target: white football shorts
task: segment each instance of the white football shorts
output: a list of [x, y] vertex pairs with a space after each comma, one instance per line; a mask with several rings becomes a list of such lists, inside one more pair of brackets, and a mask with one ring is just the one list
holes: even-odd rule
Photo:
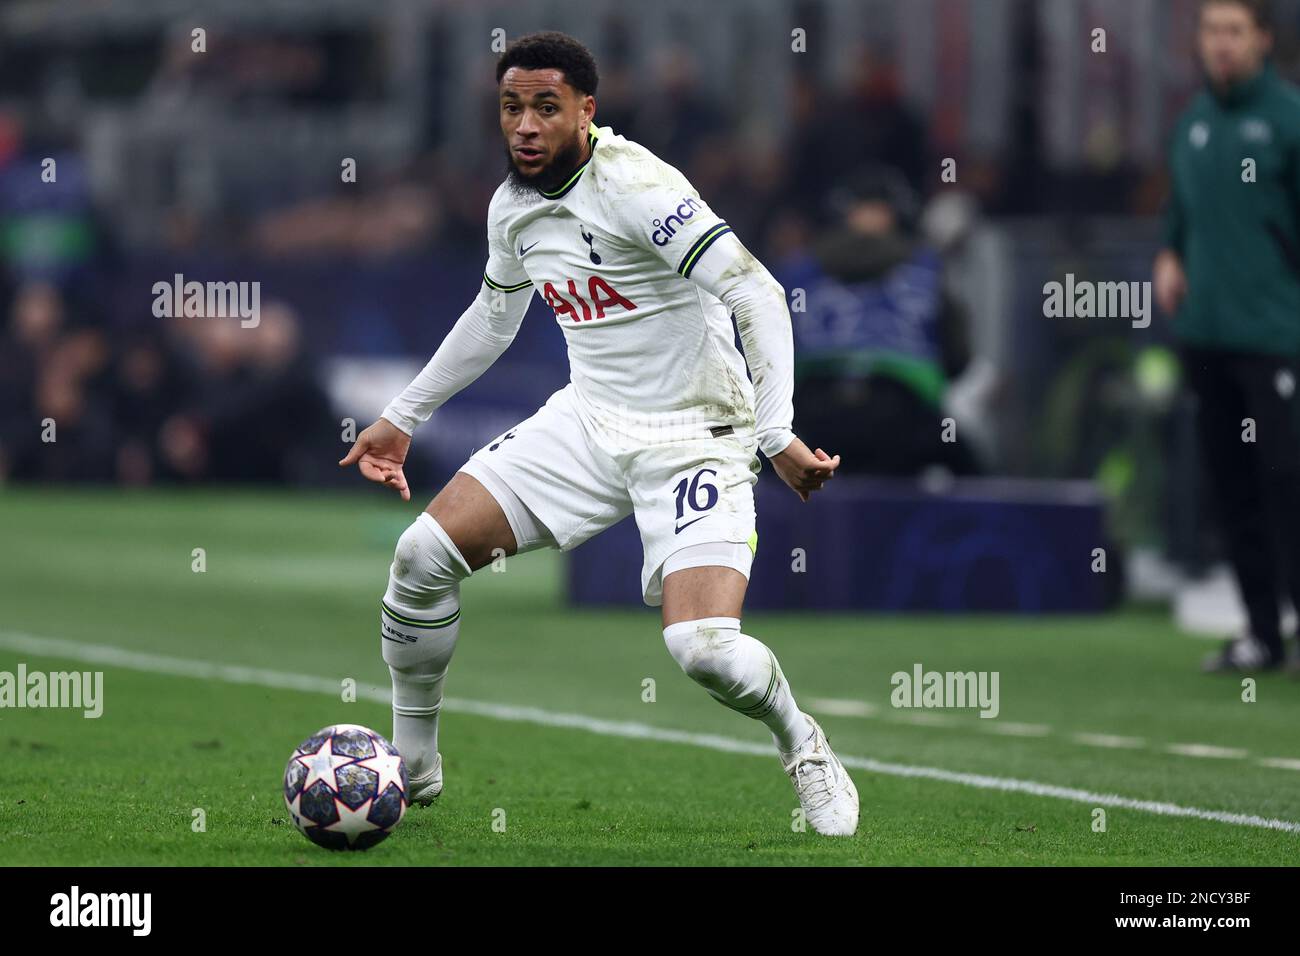
[[[572, 383], [554, 394], [535, 414], [479, 449], [460, 470], [477, 478], [500, 503], [516, 533], [520, 553], [548, 545], [568, 551], [633, 513], [643, 545], [642, 590], [646, 605], [662, 604], [662, 572], [666, 559], [684, 549], [717, 557], [683, 559], [676, 568], [716, 563], [736, 568], [748, 577], [756, 540], [753, 486], [761, 467], [752, 427], [683, 427], [650, 441], [641, 429], [611, 430], [580, 409], [582, 398]], [[744, 545], [709, 549], [695, 547], [716, 544]]]

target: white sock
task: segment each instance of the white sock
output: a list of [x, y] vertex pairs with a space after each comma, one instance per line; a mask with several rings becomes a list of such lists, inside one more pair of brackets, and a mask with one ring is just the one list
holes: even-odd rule
[[438, 722], [445, 678], [459, 632], [459, 582], [471, 572], [450, 538], [431, 516], [423, 512], [399, 540], [381, 610], [382, 653], [392, 678], [394, 727], [392, 742], [405, 759], [410, 777], [419, 777], [432, 768], [438, 751]]
[[757, 640], [740, 632], [740, 621], [734, 618], [708, 618], [669, 625], [663, 632], [669, 652], [687, 674], [722, 704], [745, 715], [762, 721], [771, 731], [778, 748], [785, 756], [796, 752], [810, 739], [813, 729], [799, 709], [775, 657], [767, 647]]

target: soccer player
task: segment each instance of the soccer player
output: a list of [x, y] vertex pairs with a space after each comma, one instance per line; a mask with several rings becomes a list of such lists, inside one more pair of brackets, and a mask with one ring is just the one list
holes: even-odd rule
[[[824, 835], [850, 835], [856, 830], [859, 795], [818, 724], [799, 709], [774, 654], [741, 629], [741, 611], [756, 541], [753, 493], [761, 449], [784, 481], [805, 501], [833, 475], [841, 459], [809, 448], [791, 432], [793, 345], [784, 291], [677, 170], [609, 128], [594, 126], [597, 67], [585, 46], [563, 33], [538, 33], [515, 40], [497, 62], [500, 121], [507, 152], [507, 176], [488, 205], [488, 259], [480, 291], [420, 374], [359, 437], [340, 465], [358, 464], [362, 475], [411, 498], [402, 467], [415, 428], [492, 364], [512, 342], [535, 289], [552, 309], [567, 341], [572, 380], [531, 417], [477, 450], [400, 538], [381, 609], [382, 650], [393, 682], [394, 742], [411, 769], [411, 801], [427, 805], [444, 787], [437, 732], [444, 680], [459, 632], [459, 582], [500, 553], [511, 555], [545, 547], [572, 548], [633, 513], [643, 544], [642, 590], [646, 604], [662, 606], [663, 640], [680, 667], [720, 703], [768, 726], [810, 825]], [[734, 314], [745, 354], [735, 348], [730, 315]]]

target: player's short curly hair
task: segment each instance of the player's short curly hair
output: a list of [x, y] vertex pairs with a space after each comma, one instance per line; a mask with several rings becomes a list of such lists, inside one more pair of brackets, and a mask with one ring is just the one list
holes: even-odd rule
[[1203, 11], [1208, 7], [1216, 5], [1229, 4], [1242, 7], [1250, 13], [1256, 26], [1261, 29], [1271, 31], [1274, 21], [1274, 14], [1271, 0], [1202, 0], [1199, 8]]
[[558, 69], [563, 73], [566, 82], [580, 93], [595, 96], [598, 82], [596, 63], [590, 51], [578, 40], [562, 32], [539, 32], [522, 36], [510, 43], [497, 63], [496, 76], [498, 83], [509, 68], [516, 67], [529, 70]]

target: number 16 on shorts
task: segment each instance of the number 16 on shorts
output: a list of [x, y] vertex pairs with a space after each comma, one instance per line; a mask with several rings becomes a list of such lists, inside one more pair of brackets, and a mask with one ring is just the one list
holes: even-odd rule
[[715, 469], [703, 468], [690, 477], [683, 477], [674, 489], [676, 503], [675, 534], [680, 533], [691, 525], [707, 516], [713, 507], [717, 504], [719, 496], [717, 486], [708, 480], [717, 476]]

